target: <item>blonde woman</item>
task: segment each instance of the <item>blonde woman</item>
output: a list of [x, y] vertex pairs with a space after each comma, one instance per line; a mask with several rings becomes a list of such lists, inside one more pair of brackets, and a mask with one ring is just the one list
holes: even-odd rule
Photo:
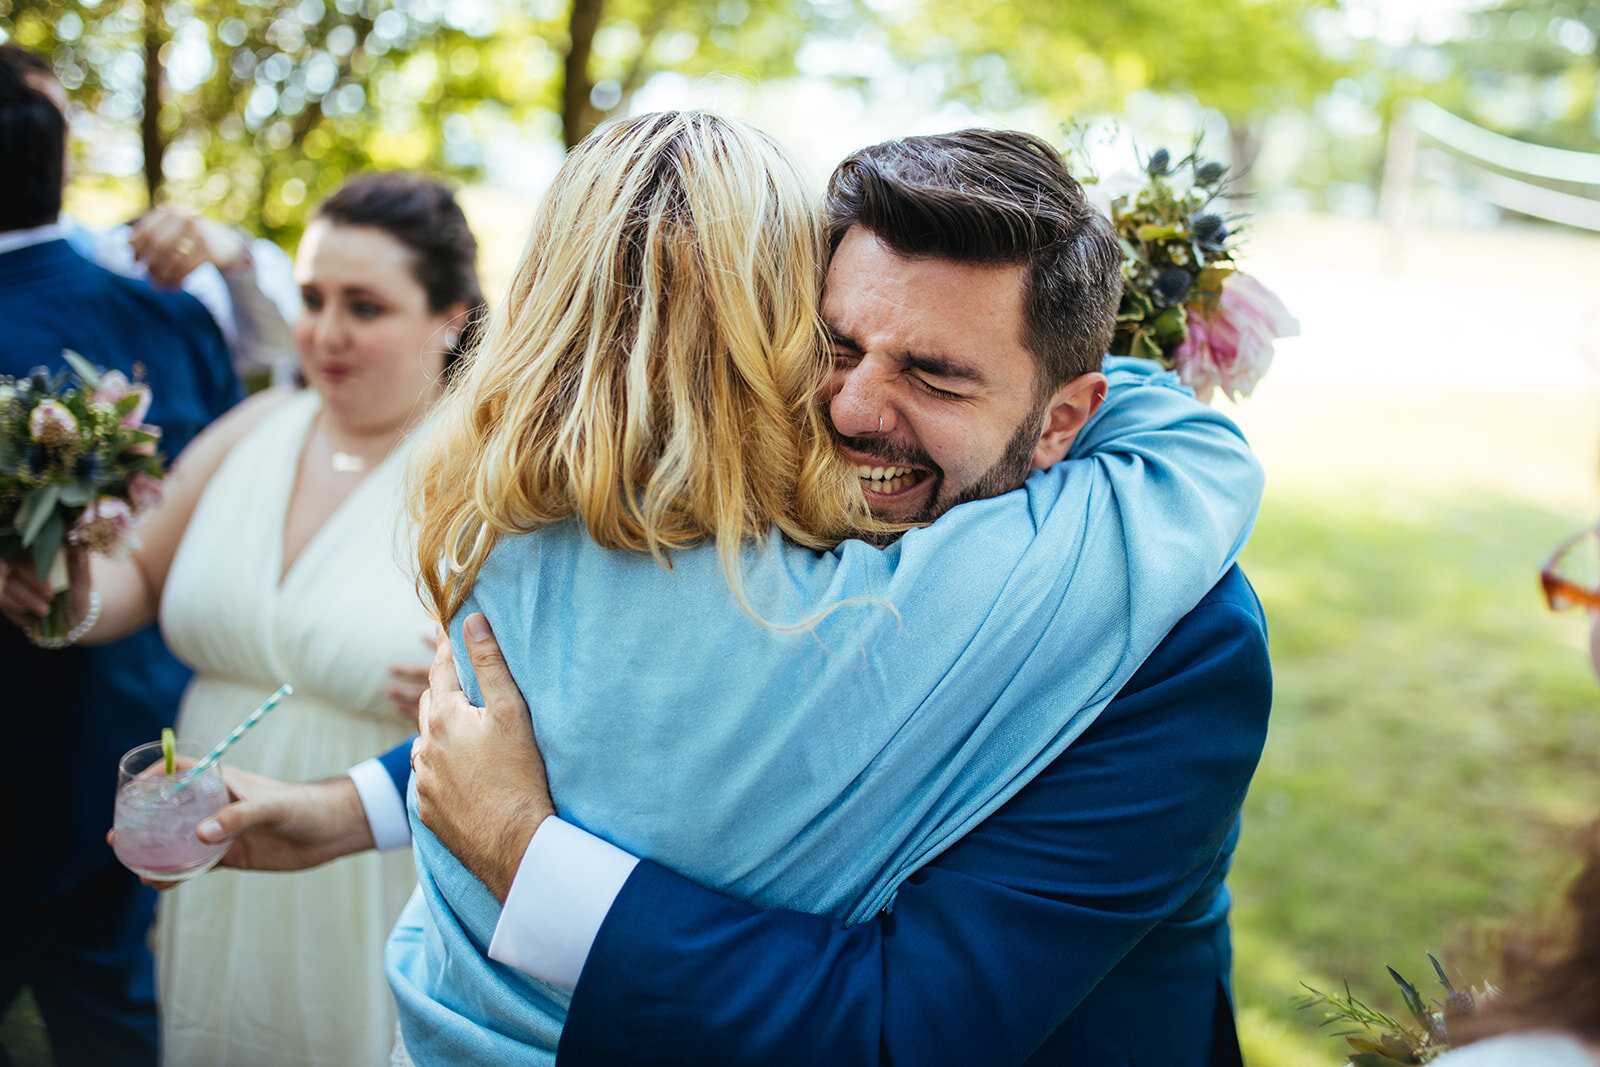
[[[1077, 399], [1022, 420], [1064, 453], [1076, 434], [1096, 455], [1033, 475], [1022, 491], [966, 503], [881, 549], [850, 537], [898, 531], [871, 518], [858, 469], [842, 455], [821, 409], [830, 366], [818, 309], [824, 242], [816, 207], [797, 166], [767, 137], [735, 121], [690, 113], [646, 116], [606, 127], [572, 153], [541, 207], [512, 287], [412, 467], [421, 583], [441, 619], [485, 612], [527, 701], [562, 817], [707, 884], [759, 903], [865, 919], [885, 907], [902, 879], [1014, 793], [1088, 724], [1168, 630], [1215, 582], [1241, 546], [1259, 497], [1259, 472], [1232, 425], [1143, 370], [1118, 369], [1101, 414], [1085, 427], [1103, 378], [1082, 373], [1053, 393]], [[553, 1061], [568, 993], [486, 959], [501, 904], [412, 814], [420, 885], [389, 943], [388, 964], [407, 1050], [417, 1063]], [[923, 484], [912, 459], [874, 474], [888, 497]], [[1103, 339], [1086, 340], [1097, 367]]]

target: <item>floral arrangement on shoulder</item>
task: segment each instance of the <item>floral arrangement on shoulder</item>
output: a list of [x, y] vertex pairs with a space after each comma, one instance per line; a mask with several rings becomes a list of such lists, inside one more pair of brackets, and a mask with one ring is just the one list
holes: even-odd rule
[[1322, 1026], [1354, 1024], [1358, 1028], [1335, 1031], [1333, 1036], [1343, 1037], [1352, 1050], [1349, 1061], [1350, 1067], [1393, 1067], [1428, 1063], [1451, 1049], [1450, 1027], [1475, 1013], [1480, 1002], [1495, 995], [1498, 990], [1489, 985], [1469, 990], [1456, 989], [1438, 960], [1431, 953], [1427, 956], [1446, 995], [1444, 1001], [1425, 1002], [1417, 988], [1390, 966], [1386, 970], [1399, 988], [1413, 1025], [1371, 1007], [1351, 993], [1347, 984], [1343, 995], [1330, 995], [1305, 984], [1308, 994], [1295, 1001], [1298, 1008], [1323, 1007]]
[[1110, 216], [1124, 251], [1124, 287], [1110, 354], [1154, 359], [1173, 371], [1207, 403], [1218, 388], [1231, 400], [1250, 394], [1271, 363], [1275, 339], [1299, 335], [1299, 324], [1280, 300], [1259, 281], [1235, 267], [1240, 217], [1222, 214], [1217, 203], [1227, 192], [1228, 169], [1220, 162], [1206, 160], [1195, 150], [1176, 162], [1165, 148], [1156, 150], [1144, 164], [1142, 185], [1110, 200]]
[[48, 614], [32, 634], [40, 642], [58, 640], [68, 632], [65, 547], [76, 546], [107, 555], [138, 545], [131, 532], [135, 519], [160, 500], [163, 466], [157, 451], [161, 430], [144, 422], [152, 398], [149, 386], [116, 370], [103, 372], [70, 350], [63, 355], [71, 370], [52, 374], [40, 367], [22, 380], [0, 375], [0, 561], [29, 556], [39, 578], [57, 591]]

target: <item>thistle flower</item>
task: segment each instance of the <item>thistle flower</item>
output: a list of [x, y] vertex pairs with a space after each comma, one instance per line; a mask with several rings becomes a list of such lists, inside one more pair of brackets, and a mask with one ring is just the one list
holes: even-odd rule
[[1178, 266], [1162, 271], [1155, 281], [1155, 292], [1161, 302], [1167, 305], [1179, 304], [1187, 297], [1193, 284], [1193, 275], [1188, 271]]
[[1226, 173], [1227, 168], [1223, 163], [1211, 161], [1196, 166], [1195, 179], [1198, 185], [1209, 188], [1218, 185]]
[[1161, 177], [1167, 175], [1170, 165], [1171, 159], [1169, 151], [1164, 148], [1158, 148], [1148, 160], [1146, 168], [1148, 174], [1153, 177]]
[[42, 444], [62, 444], [76, 439], [78, 428], [77, 420], [65, 406], [56, 400], [47, 399], [40, 402], [29, 415], [29, 432], [31, 439]]
[[83, 455], [73, 465], [72, 474], [75, 479], [84, 482], [93, 482], [101, 476], [103, 469], [102, 461], [97, 454], [91, 452]]
[[1214, 310], [1191, 306], [1187, 309], [1187, 336], [1174, 354], [1174, 366], [1182, 381], [1194, 389], [1198, 398], [1207, 401], [1218, 386], [1229, 399], [1250, 394], [1271, 363], [1274, 339], [1299, 335], [1299, 325], [1280, 300], [1254, 278], [1236, 270], [1225, 278]]
[[125, 501], [111, 497], [100, 497], [86, 508], [67, 536], [71, 544], [83, 546], [96, 553], [111, 554], [128, 544], [133, 524], [133, 512]]
[[1229, 232], [1222, 218], [1216, 214], [1207, 213], [1194, 216], [1190, 221], [1190, 233], [1202, 245], [1208, 248], [1220, 248], [1229, 236]]
[[42, 445], [36, 444], [29, 446], [25, 454], [25, 465], [30, 475], [36, 478], [42, 476], [50, 466], [50, 451]]

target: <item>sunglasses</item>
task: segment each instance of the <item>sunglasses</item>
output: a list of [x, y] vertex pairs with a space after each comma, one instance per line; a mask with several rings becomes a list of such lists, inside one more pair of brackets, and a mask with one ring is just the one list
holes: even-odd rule
[[1600, 532], [1591, 528], [1578, 533], [1560, 544], [1545, 563], [1540, 573], [1541, 586], [1548, 606], [1555, 611], [1578, 607], [1600, 614]]

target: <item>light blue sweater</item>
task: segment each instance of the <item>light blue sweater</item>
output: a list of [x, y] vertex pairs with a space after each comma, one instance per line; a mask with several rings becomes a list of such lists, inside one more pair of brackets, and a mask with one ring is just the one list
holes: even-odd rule
[[[474, 610], [486, 613], [529, 706], [561, 817], [700, 882], [754, 902], [863, 920], [891, 905], [896, 886], [1012, 796], [1088, 726], [1172, 627], [1230, 567], [1249, 534], [1260, 498], [1262, 474], [1234, 425], [1144, 361], [1108, 360], [1109, 398], [1075, 444], [1074, 457], [1001, 497], [965, 504], [880, 551], [855, 540], [825, 554], [799, 549], [774, 536], [744, 553], [746, 594], [763, 619], [787, 625], [835, 608], [813, 626], [785, 633], [758, 623], [734, 599], [711, 546], [673, 554], [670, 571], [644, 555], [601, 550], [575, 521], [500, 542], [451, 630], [460, 650], [459, 620]], [[411, 801], [420, 887], [390, 940], [387, 963], [408, 1050], [417, 1063], [552, 1062], [570, 994], [486, 958], [499, 903], [417, 820]], [[468, 662], [457, 657], [467, 694], [480, 699]]]

